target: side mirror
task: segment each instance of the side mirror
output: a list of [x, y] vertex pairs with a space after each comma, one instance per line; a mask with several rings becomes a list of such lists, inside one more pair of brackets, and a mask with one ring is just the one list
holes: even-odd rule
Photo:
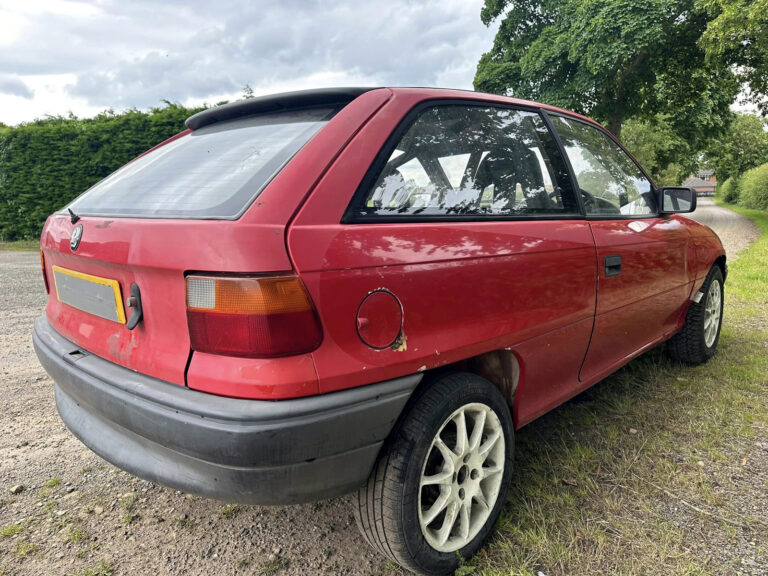
[[693, 212], [696, 208], [697, 202], [697, 196], [695, 190], [691, 188], [681, 187], [664, 187], [657, 190], [657, 197], [660, 214], [685, 213]]

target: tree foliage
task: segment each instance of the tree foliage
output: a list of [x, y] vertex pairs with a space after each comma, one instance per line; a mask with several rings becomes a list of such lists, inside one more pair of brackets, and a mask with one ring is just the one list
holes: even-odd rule
[[697, 155], [686, 140], [678, 134], [665, 115], [657, 115], [647, 120], [631, 119], [626, 121], [622, 133], [623, 142], [641, 164], [652, 176], [657, 185], [677, 185], [696, 169], [698, 162]]
[[604, 122], [618, 137], [626, 118], [652, 118], [661, 113], [678, 135], [695, 148], [701, 139], [724, 128], [728, 119], [728, 109], [738, 91], [738, 83], [729, 67], [707, 59], [699, 40], [707, 27], [709, 12], [698, 4], [703, 0], [505, 0], [486, 0], [480, 16], [486, 25], [501, 17], [500, 27], [491, 50], [481, 57], [475, 77], [475, 89], [546, 102], [590, 115]]
[[765, 164], [751, 169], [744, 173], [738, 183], [738, 203], [748, 208], [764, 210], [768, 210], [768, 164]]
[[709, 166], [714, 169], [718, 180], [723, 181], [730, 177], [736, 177], [751, 169], [768, 162], [768, 133], [766, 133], [766, 120], [752, 114], [738, 114], [725, 134], [711, 141], [706, 152], [706, 161]]
[[139, 154], [184, 129], [184, 119], [201, 109], [188, 109], [176, 103], [166, 102], [164, 106], [144, 112], [133, 109], [119, 114], [109, 110], [89, 119], [78, 119], [74, 115], [50, 117], [12, 127], [0, 126], [0, 240], [6, 241], [39, 236], [43, 224], [47, 216], [67, 203], [91, 186]]
[[728, 178], [724, 181], [718, 183], [716, 191], [716, 195], [726, 202], [731, 203], [736, 203], [738, 200], [738, 183], [735, 176]]
[[747, 98], [759, 106], [763, 114], [768, 113], [768, 40], [768, 0], [701, 0], [701, 5], [706, 8], [711, 19], [700, 42], [706, 51], [711, 63], [732, 65], [738, 80], [749, 88]]

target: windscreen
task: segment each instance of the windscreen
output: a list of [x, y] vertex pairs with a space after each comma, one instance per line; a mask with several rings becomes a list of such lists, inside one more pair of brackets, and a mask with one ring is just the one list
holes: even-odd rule
[[228, 219], [238, 217], [251, 202], [302, 146], [328, 122], [336, 110], [326, 108], [274, 113], [213, 124], [191, 132], [129, 163], [89, 189], [67, 207], [79, 215]]

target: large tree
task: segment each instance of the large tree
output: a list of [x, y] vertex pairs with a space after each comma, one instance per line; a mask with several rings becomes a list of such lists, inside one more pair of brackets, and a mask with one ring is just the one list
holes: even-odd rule
[[622, 132], [622, 141], [646, 170], [649, 171], [657, 185], [678, 185], [690, 174], [694, 171], [698, 164], [698, 154], [692, 150], [688, 143], [676, 133], [665, 116], [659, 115], [649, 119], [630, 119], [625, 122]]
[[753, 114], [738, 114], [726, 133], [710, 142], [705, 155], [706, 163], [715, 170], [718, 181], [722, 182], [731, 177], [738, 177], [746, 171], [768, 162], [768, 136], [766, 120]]
[[608, 128], [619, 137], [624, 120], [631, 118], [652, 118], [662, 113], [675, 132], [695, 148], [704, 137], [723, 130], [729, 118], [728, 109], [738, 91], [738, 83], [728, 66], [708, 60], [699, 40], [707, 27], [709, 12], [695, 0], [486, 0], [480, 16], [485, 25], [502, 19], [492, 49], [481, 57], [474, 81], [476, 89], [542, 101], [588, 114], [606, 123]]
[[711, 19], [700, 42], [709, 57], [710, 62], [723, 63], [733, 66], [738, 79], [747, 89], [746, 98], [757, 104], [763, 114], [768, 113], [768, 40], [768, 0], [700, 0], [702, 6], [707, 9]]

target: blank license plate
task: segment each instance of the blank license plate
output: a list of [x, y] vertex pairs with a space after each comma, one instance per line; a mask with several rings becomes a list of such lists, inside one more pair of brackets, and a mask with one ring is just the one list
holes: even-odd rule
[[70, 270], [53, 265], [53, 270], [58, 300], [82, 311], [122, 324], [126, 324], [125, 313], [121, 296], [120, 285], [116, 280], [99, 277]]

